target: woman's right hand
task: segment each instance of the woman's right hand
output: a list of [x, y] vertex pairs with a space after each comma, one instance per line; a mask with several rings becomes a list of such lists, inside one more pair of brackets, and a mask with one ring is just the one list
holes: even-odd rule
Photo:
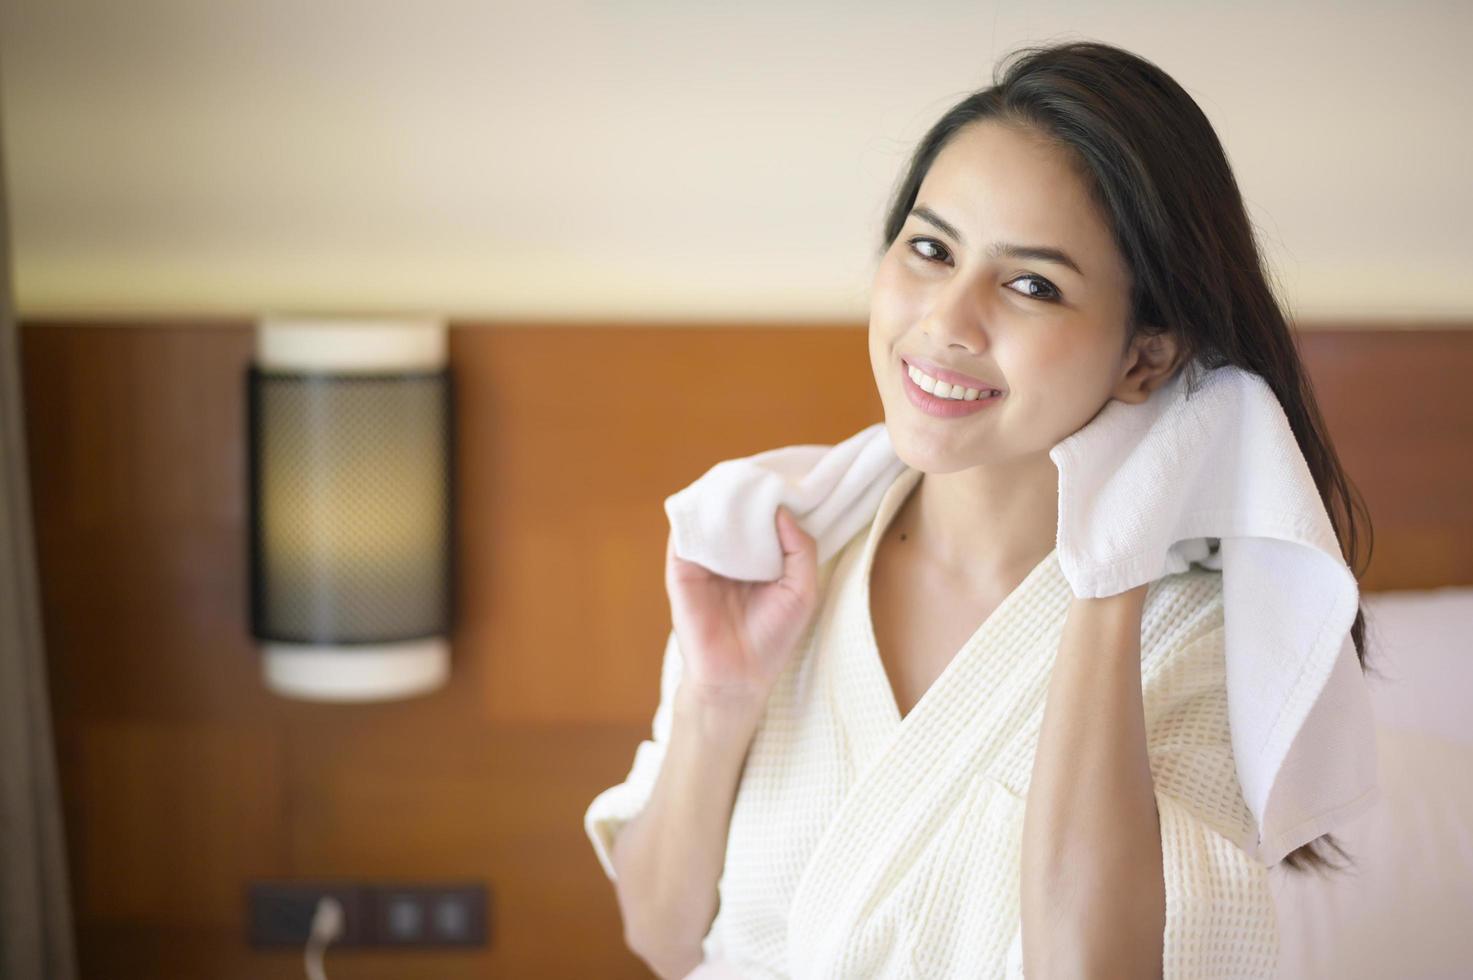
[[817, 606], [816, 543], [781, 506], [774, 521], [783, 555], [783, 576], [772, 582], [749, 582], [727, 578], [675, 555], [672, 535], [666, 545], [666, 582], [674, 630], [683, 659], [681, 685], [702, 701], [760, 707], [792, 656]]

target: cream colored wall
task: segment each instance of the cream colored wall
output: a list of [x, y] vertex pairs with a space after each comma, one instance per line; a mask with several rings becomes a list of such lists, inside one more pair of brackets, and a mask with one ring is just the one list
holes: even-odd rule
[[1220, 132], [1294, 316], [1464, 318], [1473, 312], [1473, 139], [1469, 124], [1473, 4], [1421, 2], [1362, 6], [1222, 3], [743, 2], [308, 2], [289, 0], [2, 0], [0, 68], [20, 314], [425, 310], [466, 316], [862, 320], [884, 201], [914, 140], [956, 98], [988, 81], [996, 58], [1022, 42], [1091, 37], [1122, 45], [1156, 61], [1191, 91]]

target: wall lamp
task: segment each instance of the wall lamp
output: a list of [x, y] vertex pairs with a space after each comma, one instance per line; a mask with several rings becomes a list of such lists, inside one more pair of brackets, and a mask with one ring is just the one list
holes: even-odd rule
[[445, 323], [437, 320], [334, 319], [270, 316], [257, 322], [254, 362], [248, 367], [250, 614], [251, 632], [261, 647], [265, 685], [283, 696], [322, 701], [390, 700], [421, 694], [441, 686], [448, 678], [453, 591], [453, 394]]

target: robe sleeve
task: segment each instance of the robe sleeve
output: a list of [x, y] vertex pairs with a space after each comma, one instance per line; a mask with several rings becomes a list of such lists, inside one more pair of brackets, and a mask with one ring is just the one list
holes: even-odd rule
[[[1163, 939], [1163, 980], [1275, 977], [1279, 950], [1277, 915], [1268, 868], [1236, 843], [1250, 835], [1254, 824], [1237, 779], [1228, 724], [1222, 625], [1220, 619], [1171, 651], [1169, 661], [1146, 682], [1143, 692], [1149, 757], [1161, 832], [1166, 912]], [[1011, 980], [1023, 977], [1020, 926], [1007, 956], [1005, 976]]]
[[1243, 848], [1240, 842], [1254, 838], [1255, 821], [1242, 795], [1232, 749], [1226, 689], [1225, 632], [1220, 615], [1206, 628], [1175, 649], [1144, 689], [1149, 754], [1161, 831], [1166, 903], [1163, 978], [1272, 978], [1278, 959], [1277, 915], [1267, 867]]
[[1199, 819], [1173, 796], [1157, 791], [1156, 796], [1161, 829], [1166, 905], [1166, 916], [1163, 940], [1163, 980], [1250, 978], [1269, 980], [1276, 974], [1279, 942], [1276, 910], [1267, 867]]
[[1277, 915], [1267, 867], [1243, 847], [1243, 842], [1256, 839], [1256, 824], [1241, 791], [1231, 742], [1226, 685], [1224, 628], [1220, 619], [1177, 651], [1144, 689], [1148, 732], [1148, 750], [1161, 829], [1167, 910], [1164, 939], [1165, 977], [1273, 977], [1278, 957]]
[[643, 740], [637, 747], [632, 765], [624, 781], [601, 792], [585, 811], [584, 826], [599, 861], [610, 881], [616, 878], [612, 857], [614, 838], [625, 823], [637, 816], [648, 801], [664, 759], [671, 728], [675, 693], [680, 678], [682, 663], [673, 628], [667, 637], [661, 669], [660, 698], [651, 726], [651, 738]]
[[[1277, 915], [1267, 867], [1198, 819], [1188, 808], [1166, 793], [1155, 792], [1161, 830], [1166, 911], [1163, 938], [1163, 980], [1270, 980], [1276, 975], [1279, 947]], [[1023, 979], [1021, 927], [1016, 931], [1006, 959], [1006, 980]]]

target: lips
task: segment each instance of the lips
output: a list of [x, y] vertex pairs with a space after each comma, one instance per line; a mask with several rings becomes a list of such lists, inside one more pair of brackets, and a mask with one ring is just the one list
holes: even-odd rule
[[926, 359], [909, 355], [902, 355], [902, 363], [908, 366], [912, 365], [938, 380], [953, 385], [960, 385], [965, 388], [990, 389], [1002, 392], [1007, 391], [1001, 385], [973, 376], [945, 368], [940, 365]]

